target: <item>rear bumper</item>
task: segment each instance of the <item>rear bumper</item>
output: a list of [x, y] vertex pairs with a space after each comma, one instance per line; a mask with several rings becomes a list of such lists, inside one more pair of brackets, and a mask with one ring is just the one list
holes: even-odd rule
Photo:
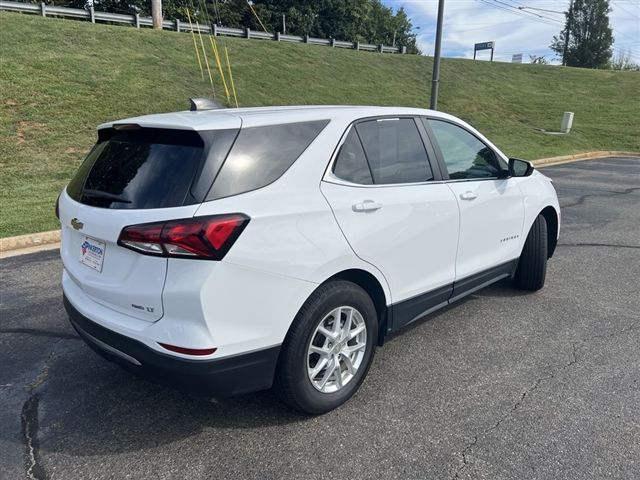
[[103, 357], [120, 365], [132, 373], [155, 382], [199, 395], [221, 398], [271, 388], [279, 353], [280, 346], [268, 348], [244, 354], [213, 360], [192, 360], [161, 353], [152, 349], [138, 341], [110, 330], [92, 321], [83, 315], [63, 295], [63, 301], [72, 325], [89, 346]]

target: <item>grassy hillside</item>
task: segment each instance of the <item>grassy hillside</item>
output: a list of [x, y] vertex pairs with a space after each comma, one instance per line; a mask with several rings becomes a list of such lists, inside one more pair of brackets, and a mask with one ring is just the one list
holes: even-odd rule
[[[209, 84], [202, 81], [194, 59], [191, 35], [102, 25], [1, 12], [0, 23], [0, 237], [57, 228], [52, 208], [56, 197], [95, 139], [95, 126], [104, 121], [148, 113], [187, 108], [189, 96], [210, 94]], [[598, 149], [640, 150], [640, 73], [595, 71], [543, 66], [444, 60], [439, 107], [470, 122], [491, 137], [508, 154], [531, 159]], [[306, 45], [226, 39], [232, 60], [239, 99], [242, 105], [310, 104], [362, 104], [428, 106], [431, 58], [359, 52]], [[539, 129], [557, 130], [564, 110], [576, 112], [574, 128], [570, 136], [556, 137], [542, 134]], [[217, 92], [223, 89], [216, 81]]]

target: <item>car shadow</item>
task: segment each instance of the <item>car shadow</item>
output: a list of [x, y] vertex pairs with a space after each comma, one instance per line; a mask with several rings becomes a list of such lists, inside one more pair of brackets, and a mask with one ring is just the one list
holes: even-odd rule
[[506, 278], [497, 282], [455, 302], [411, 323], [392, 333], [385, 338], [385, 343], [392, 342], [428, 322], [432, 322], [451, 311], [462, 305], [472, 302], [476, 299], [481, 298], [514, 298], [530, 296], [537, 292], [524, 291], [517, 289], [510, 278]]
[[[206, 440], [213, 445], [223, 441], [227, 434], [240, 435], [243, 429], [259, 430], [292, 424], [305, 424], [316, 425], [317, 418], [298, 413], [281, 403], [271, 390], [243, 395], [224, 400], [215, 400], [189, 395], [142, 379], [101, 358], [82, 342], [65, 336], [58, 339], [57, 346], [42, 369], [47, 374], [31, 392], [24, 406], [35, 397], [38, 404], [32, 411], [34, 422], [42, 432], [41, 449], [48, 452], [60, 452], [79, 457], [121, 453], [142, 450], [195, 438], [208, 430], [212, 431]], [[528, 294], [514, 289], [510, 281], [502, 281], [411, 324], [390, 336], [386, 341], [394, 342], [424, 323], [438, 318], [459, 305], [474, 301], [478, 297], [514, 297]], [[358, 407], [357, 402], [349, 402], [339, 409], [325, 415], [349, 418]], [[6, 439], [5, 434], [0, 431], [0, 438]]]
[[487, 298], [523, 297], [532, 295], [536, 293], [531, 291], [521, 290], [516, 287], [510, 278], [506, 278], [480, 290], [466, 298], [480, 297]]
[[[40, 451], [57, 452], [75, 456], [95, 456], [143, 450], [191, 438], [209, 429], [214, 433], [244, 429], [259, 429], [310, 421], [314, 418], [294, 412], [278, 400], [272, 391], [257, 392], [219, 401], [190, 395], [142, 379], [99, 357], [82, 342], [72, 339], [63, 339], [42, 368], [37, 388], [26, 388], [27, 394], [22, 411], [23, 437], [26, 438], [25, 425], [29, 428], [29, 435], [39, 437]], [[0, 430], [0, 440], [17, 441], [14, 432]], [[40, 432], [32, 430], [34, 425]]]

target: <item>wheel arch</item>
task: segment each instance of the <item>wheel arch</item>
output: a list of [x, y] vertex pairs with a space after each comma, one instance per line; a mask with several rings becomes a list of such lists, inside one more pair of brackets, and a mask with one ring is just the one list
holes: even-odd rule
[[547, 257], [550, 258], [552, 257], [557, 245], [558, 236], [559, 220], [558, 222], [559, 212], [552, 206], [546, 206], [540, 213], [545, 219], [547, 225], [548, 233], [548, 248]]
[[357, 268], [352, 268], [337, 273], [328, 278], [323, 284], [335, 280], [344, 280], [349, 281], [361, 287], [369, 295], [373, 302], [378, 316], [378, 345], [382, 346], [384, 342], [384, 338], [390, 321], [389, 316], [391, 312], [387, 305], [387, 300], [384, 288], [378, 279], [372, 274], [365, 270]]

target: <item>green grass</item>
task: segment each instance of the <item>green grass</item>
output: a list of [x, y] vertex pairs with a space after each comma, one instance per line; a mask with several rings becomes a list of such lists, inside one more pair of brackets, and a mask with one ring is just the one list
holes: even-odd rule
[[[152, 31], [0, 12], [0, 237], [57, 228], [53, 207], [56, 196], [74, 172], [95, 139], [95, 127], [101, 122], [140, 114], [187, 109], [188, 97], [210, 95], [208, 82], [203, 82], [195, 62], [191, 36], [183, 33]], [[507, 154], [532, 159], [599, 149], [640, 151], [640, 73], [597, 71], [566, 68], [445, 59], [442, 66], [439, 108], [469, 121], [495, 141]], [[424, 57], [368, 53], [297, 44], [226, 39], [241, 105], [314, 104], [360, 104], [428, 106], [432, 60]], [[561, 137], [545, 135], [538, 129], [557, 130], [563, 111], [576, 112], [572, 134]], [[216, 81], [218, 95], [223, 87]]]

